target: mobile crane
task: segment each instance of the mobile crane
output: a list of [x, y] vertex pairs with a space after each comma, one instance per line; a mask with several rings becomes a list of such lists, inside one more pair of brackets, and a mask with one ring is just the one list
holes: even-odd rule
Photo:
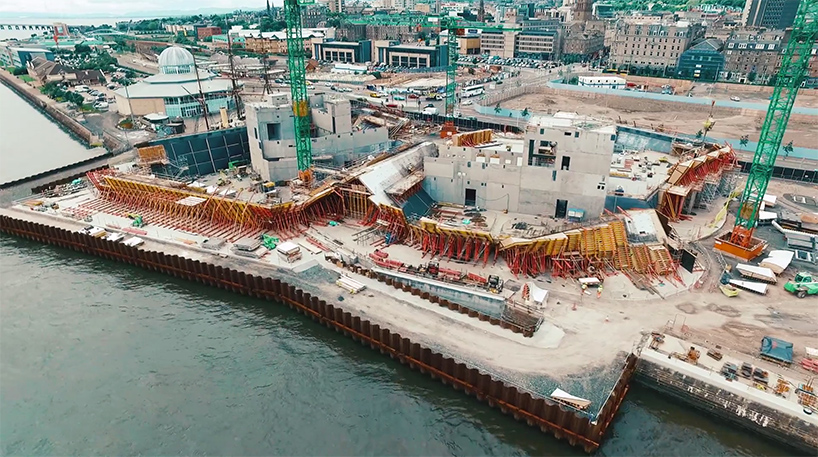
[[719, 236], [715, 242], [715, 249], [744, 260], [750, 260], [760, 255], [766, 245], [765, 241], [753, 237], [759, 211], [768, 186], [797, 93], [806, 76], [812, 48], [818, 37], [818, 0], [802, 0], [794, 20], [793, 29], [783, 54], [780, 68], [766, 115], [745, 188], [741, 197], [734, 228], [731, 232]]

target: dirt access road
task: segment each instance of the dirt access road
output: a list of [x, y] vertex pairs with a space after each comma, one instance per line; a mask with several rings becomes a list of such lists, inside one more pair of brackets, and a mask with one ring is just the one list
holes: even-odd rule
[[[539, 94], [530, 94], [507, 100], [501, 103], [502, 108], [522, 110], [526, 108], [533, 112], [544, 112], [569, 111], [602, 119], [648, 128], [662, 126], [668, 130], [689, 134], [693, 134], [702, 129], [703, 123], [708, 117], [709, 106], [606, 95], [595, 98], [585, 98], [582, 94], [569, 91], [556, 91], [555, 93]], [[739, 138], [743, 135], [749, 135], [750, 141], [757, 141], [765, 113], [761, 111], [752, 111], [753, 115], [749, 116], [740, 114], [738, 110], [729, 109], [728, 102], [717, 102], [713, 112], [713, 117], [716, 122], [709, 135], [720, 138]], [[818, 131], [815, 127], [816, 118], [813, 122], [796, 121], [791, 119], [784, 137], [783, 144], [792, 141], [796, 147], [814, 148], [818, 141]]]

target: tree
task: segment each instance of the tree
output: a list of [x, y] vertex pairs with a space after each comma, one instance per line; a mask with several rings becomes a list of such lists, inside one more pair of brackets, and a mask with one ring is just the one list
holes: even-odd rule
[[196, 44], [188, 38], [185, 34], [184, 32], [178, 32], [174, 40], [177, 44], [187, 45]]
[[749, 140], [749, 136], [747, 135], [743, 135], [740, 139], [740, 144], [741, 146], [745, 146], [748, 144]]
[[495, 107], [494, 109], [495, 113], [499, 114], [501, 111], [500, 103], [498, 102]]
[[793, 152], [793, 141], [789, 141], [784, 147], [783, 145], [784, 156], [786, 157], [790, 156], [788, 155]]
[[266, 5], [266, 11], [267, 17], [272, 17], [271, 7], [270, 4], [269, 0], [267, 0]]
[[71, 103], [74, 104], [77, 108], [81, 108], [85, 102], [84, 98], [81, 94], [74, 92], [67, 92], [66, 95], [66, 100]]
[[92, 52], [92, 49], [87, 45], [81, 43], [74, 45], [74, 52], [78, 54], [87, 54]]
[[528, 117], [530, 113], [529, 114], [529, 109], [526, 107], [522, 112], [522, 117]]
[[697, 139], [701, 139], [703, 135], [703, 131], [702, 130], [698, 130], [700, 131], [697, 131], [696, 136]]
[[283, 30], [286, 26], [286, 21], [276, 20], [270, 17], [265, 17], [261, 19], [259, 26], [259, 30], [262, 32], [270, 32], [279, 31]]
[[751, 83], [753, 83], [755, 81], [757, 77], [757, 73], [755, 72], [750, 72], [747, 76], [747, 80]]

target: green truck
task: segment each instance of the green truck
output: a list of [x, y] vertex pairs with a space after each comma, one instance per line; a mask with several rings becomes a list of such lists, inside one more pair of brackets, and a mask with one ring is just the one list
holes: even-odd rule
[[795, 295], [799, 298], [803, 298], [809, 295], [818, 295], [818, 281], [814, 280], [812, 274], [804, 272], [799, 272], [795, 277], [793, 281], [788, 281], [784, 286], [785, 290]]

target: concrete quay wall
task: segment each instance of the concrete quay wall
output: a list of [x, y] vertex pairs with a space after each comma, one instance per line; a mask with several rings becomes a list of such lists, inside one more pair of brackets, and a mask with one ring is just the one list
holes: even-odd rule
[[394, 359], [411, 368], [440, 381], [512, 416], [590, 453], [597, 449], [627, 392], [637, 359], [633, 354], [628, 357], [622, 373], [601, 410], [594, 420], [548, 399], [540, 398], [519, 390], [452, 358], [446, 357], [376, 324], [345, 311], [342, 307], [327, 302], [279, 279], [253, 275], [211, 263], [144, 249], [93, 237], [77, 232], [39, 223], [20, 217], [0, 215], [0, 232], [93, 255], [231, 291], [240, 294], [282, 303], [320, 323]]
[[796, 417], [727, 390], [676, 370], [642, 358], [637, 365], [635, 379], [639, 384], [653, 389], [663, 394], [669, 395], [703, 411], [712, 414], [799, 451], [818, 456], [818, 427]]

